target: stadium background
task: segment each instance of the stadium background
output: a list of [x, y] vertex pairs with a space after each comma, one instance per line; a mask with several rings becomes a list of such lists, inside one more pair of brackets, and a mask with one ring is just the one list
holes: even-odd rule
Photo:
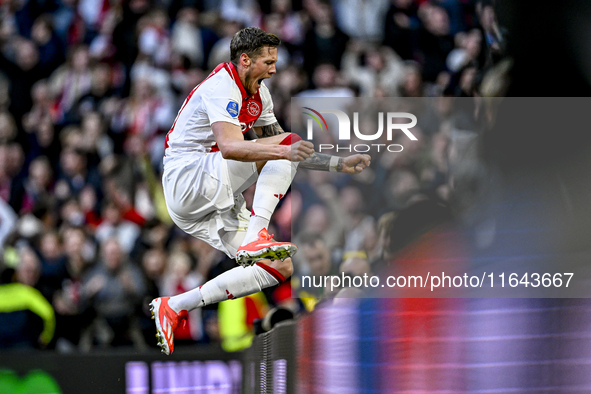
[[[266, 343], [250, 349], [255, 321], [277, 306], [293, 310], [300, 318], [279, 341], [294, 350], [287, 370], [292, 380], [274, 387], [275, 393], [295, 386], [302, 392], [589, 392], [589, 301], [565, 299], [511, 299], [441, 300], [393, 299], [338, 303], [307, 292], [303, 301], [290, 298], [292, 282], [248, 298], [192, 312], [188, 328], [177, 336], [179, 350], [171, 365], [158, 355], [147, 304], [153, 297], [187, 291], [235, 264], [220, 253], [175, 229], [166, 213], [160, 182], [164, 137], [188, 92], [220, 62], [229, 60], [229, 39], [242, 26], [258, 26], [281, 37], [277, 75], [268, 81], [279, 122], [285, 130], [291, 131], [290, 105], [291, 97], [406, 97], [553, 96], [589, 96], [585, 31], [590, 9], [573, 1], [549, 5], [526, 1], [501, 3], [467, 0], [222, 1], [160, 0], [5, 0], [0, 3], [0, 240], [2, 247], [0, 302], [1, 385], [11, 393], [25, 374], [38, 367], [55, 377], [65, 393], [69, 383], [89, 385], [82, 392], [123, 390], [132, 375], [140, 380], [134, 392], [146, 392], [145, 382], [164, 393], [175, 382], [157, 379], [161, 368], [191, 370], [184, 361], [201, 360], [192, 364], [195, 371], [223, 370], [224, 378], [193, 380], [192, 385], [215, 392], [233, 392], [240, 384], [231, 360], [247, 360]], [[281, 239], [300, 239], [303, 244], [295, 276], [315, 268], [320, 273], [337, 273], [345, 260], [358, 269], [370, 270], [413, 240], [401, 236], [396, 217], [420, 198], [445, 208], [445, 215], [428, 222], [431, 227], [451, 218], [470, 224], [479, 190], [458, 181], [465, 174], [470, 181], [484, 177], [473, 172], [475, 162], [495, 163], [509, 186], [519, 181], [506, 175], [516, 172], [540, 175], [528, 190], [532, 193], [554, 187], [544, 176], [544, 147], [557, 144], [542, 127], [458, 138], [444, 121], [422, 129], [420, 148], [403, 152], [397, 160], [374, 160], [369, 177], [327, 185], [323, 173], [311, 173], [284, 198], [273, 219], [271, 232]], [[575, 127], [560, 131], [570, 144], [551, 157], [553, 163], [588, 147], [588, 137]], [[583, 221], [590, 214], [583, 199], [575, 201], [576, 219]], [[562, 175], [590, 173], [585, 161], [568, 168]], [[515, 147], [505, 152], [500, 141], [510, 135]], [[368, 199], [382, 211], [370, 214], [363, 210]], [[458, 151], [477, 155], [476, 162], [458, 159]], [[588, 245], [586, 227], [580, 227], [579, 245]], [[567, 190], [572, 176], [555, 182]], [[477, 139], [476, 147], [459, 143]], [[537, 154], [526, 148], [535, 141]], [[225, 364], [207, 364], [208, 358]], [[305, 259], [316, 255], [315, 265]]]

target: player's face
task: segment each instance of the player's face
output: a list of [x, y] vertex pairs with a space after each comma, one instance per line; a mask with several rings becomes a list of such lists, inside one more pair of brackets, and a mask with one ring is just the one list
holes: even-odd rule
[[276, 69], [275, 65], [277, 61], [277, 48], [269, 47], [268, 46], [261, 49], [259, 56], [255, 59], [251, 59], [251, 63], [247, 70], [244, 87], [249, 94], [255, 94], [261, 86], [263, 80], [269, 78], [276, 73]]

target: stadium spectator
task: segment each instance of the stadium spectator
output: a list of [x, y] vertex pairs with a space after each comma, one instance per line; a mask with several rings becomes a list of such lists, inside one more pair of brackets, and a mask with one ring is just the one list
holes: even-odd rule
[[292, 64], [285, 68], [269, 82], [269, 89], [273, 92], [274, 102], [274, 112], [278, 115], [278, 119], [282, 119], [282, 122], [285, 126], [285, 130], [291, 130], [291, 124], [286, 120], [291, 119], [290, 113], [291, 109], [291, 98], [303, 90], [303, 89], [307, 84], [307, 78], [302, 70]]
[[38, 249], [41, 262], [41, 274], [38, 285], [40, 291], [49, 302], [53, 302], [54, 295], [62, 286], [63, 281], [69, 278], [69, 274], [67, 268], [67, 261], [62, 249], [61, 241], [58, 234], [53, 231], [48, 231], [41, 235]]
[[[330, 251], [322, 238], [318, 233], [305, 233], [298, 237], [303, 254], [305, 267], [297, 265], [296, 269], [299, 275], [309, 275], [318, 278], [338, 273], [337, 266], [333, 262]], [[322, 287], [307, 287], [301, 289], [317, 298], [323, 295], [327, 290]]]
[[[404, 67], [402, 61], [397, 54], [387, 47], [376, 47], [364, 48], [360, 42], [351, 42], [343, 56], [342, 63], [344, 77], [351, 83], [359, 86], [360, 92], [360, 96], [373, 97], [394, 97], [398, 95], [398, 87], [404, 77]], [[363, 57], [365, 66], [361, 66], [361, 61], [360, 57]]]
[[140, 227], [135, 223], [122, 217], [122, 213], [115, 203], [110, 201], [107, 201], [102, 211], [102, 216], [103, 220], [96, 229], [95, 234], [96, 239], [102, 243], [113, 237], [117, 240], [124, 253], [131, 253], [136, 241], [140, 234]]
[[[273, 13], [264, 16], [263, 23], [267, 32], [275, 34], [279, 37], [282, 31], [283, 23], [282, 16], [277, 13]], [[286, 49], [284, 41], [277, 47], [278, 59], [276, 65], [276, 69], [280, 71], [280, 70], [284, 69], [287, 65], [291, 63], [291, 56], [290, 52]]]
[[312, 20], [312, 26], [307, 32], [303, 43], [304, 69], [310, 77], [315, 69], [322, 64], [329, 64], [340, 70], [341, 57], [345, 51], [349, 37], [336, 26], [333, 17], [333, 11], [328, 4], [317, 2], [313, 12], [309, 13]]
[[384, 26], [384, 44], [392, 48], [402, 59], [407, 60], [413, 59], [416, 49], [416, 33], [420, 25], [420, 22], [417, 14], [418, 8], [418, 4], [413, 0], [393, 0], [386, 14]]
[[105, 126], [103, 118], [99, 112], [88, 112], [83, 115], [81, 121], [81, 137], [77, 147], [86, 154], [88, 166], [96, 169], [100, 164], [102, 159], [109, 156], [114, 153], [114, 144], [112, 140], [105, 132]]
[[376, 267], [384, 264], [392, 259], [389, 250], [391, 226], [396, 217], [397, 213], [396, 211], [391, 211], [381, 215], [378, 220], [376, 232], [377, 232], [375, 253], [367, 258], [371, 266], [372, 267]]
[[170, 225], [161, 222], [157, 219], [153, 219], [148, 221], [142, 226], [140, 235], [137, 239], [132, 252], [131, 255], [134, 259], [141, 256], [149, 250], [153, 250], [166, 251], [170, 245], [168, 244], [172, 237]]
[[423, 97], [424, 95], [422, 72], [421, 68], [419, 64], [415, 62], [407, 62], [405, 65], [405, 73], [404, 78], [401, 84], [401, 97]]
[[230, 42], [235, 33], [240, 30], [242, 26], [237, 19], [233, 18], [224, 21], [221, 29], [222, 33], [222, 37], [212, 46], [207, 65], [207, 69], [214, 69], [219, 63], [230, 61]]
[[54, 293], [53, 304], [56, 314], [56, 349], [69, 350], [79, 345], [82, 332], [86, 330], [94, 318], [94, 311], [83, 302], [82, 285], [83, 279], [90, 267], [94, 263], [95, 245], [87, 236], [81, 227], [68, 227], [63, 232], [63, 246], [66, 259], [66, 267], [68, 274], [68, 278], [62, 281], [60, 290]]
[[168, 16], [163, 9], [155, 9], [139, 20], [138, 25], [138, 47], [141, 54], [147, 56], [153, 65], [160, 68], [165, 68], [169, 65], [171, 54], [171, 41], [170, 37]]
[[31, 95], [31, 88], [37, 81], [50, 75], [39, 63], [39, 52], [35, 44], [29, 40], [19, 37], [13, 37], [11, 41], [11, 47], [0, 51], [0, 69], [6, 76], [10, 83], [10, 112], [15, 118], [19, 126], [22, 116], [30, 109], [32, 104]]
[[16, 123], [15, 123], [14, 119], [10, 113], [5, 111], [0, 111], [0, 143], [5, 144], [11, 141], [16, 137], [17, 133]]
[[51, 14], [51, 18], [57, 35], [64, 46], [68, 45], [71, 41], [69, 35], [72, 26], [76, 17], [76, 0], [61, 0], [57, 2], [57, 7]]
[[6, 270], [2, 276], [3, 283], [0, 283], [0, 349], [27, 349], [42, 348], [48, 345], [53, 337], [55, 328], [55, 318], [53, 309], [45, 297], [35, 287], [41, 274], [41, 265], [36, 253], [30, 247], [22, 247], [18, 253], [17, 259], [17, 265], [13, 275], [7, 275], [13, 270]]
[[94, 36], [98, 30], [100, 25], [101, 24], [113, 3], [107, 0], [79, 0], [77, 6], [77, 14], [83, 23], [86, 30], [85, 35], [85, 40], [87, 41], [89, 36], [90, 37]]
[[293, 0], [271, 0], [271, 13], [275, 18], [277, 25], [280, 28], [275, 32], [286, 46], [290, 52], [301, 45], [304, 38], [303, 34], [304, 30], [303, 26], [304, 22], [302, 13], [293, 10]]
[[61, 66], [51, 74], [50, 81], [50, 87], [52, 94], [56, 99], [56, 116], [59, 123], [69, 121], [65, 117], [68, 112], [81, 97], [90, 92], [92, 77], [92, 72], [90, 66], [90, 58], [87, 46], [81, 45], [69, 50], [67, 63]]
[[98, 316], [94, 323], [97, 339], [102, 345], [120, 346], [133, 344], [138, 347], [142, 346], [143, 342], [137, 321], [136, 311], [146, 292], [146, 287], [141, 271], [129, 260], [120, 246], [118, 239], [114, 238], [107, 238], [101, 242], [100, 247], [101, 251], [99, 264], [88, 272], [82, 286], [82, 297], [95, 309]]
[[67, 268], [69, 275], [69, 279], [75, 281], [79, 281], [86, 271], [94, 262], [96, 251], [96, 245], [92, 237], [88, 236], [83, 228], [70, 225], [64, 229], [62, 239], [63, 237], [63, 243], [64, 253], [67, 259]]
[[317, 65], [312, 75], [313, 89], [306, 90], [296, 95], [299, 97], [334, 97], [351, 98], [355, 96], [354, 92], [350, 88], [341, 86], [344, 84], [340, 74], [333, 64], [327, 63]]
[[222, 262], [226, 261], [225, 256], [219, 251], [203, 241], [196, 238], [191, 237], [187, 239], [188, 245], [187, 251], [197, 262], [196, 270], [199, 275], [207, 279], [210, 276], [213, 269]]
[[131, 68], [136, 59], [139, 52], [137, 44], [137, 26], [140, 18], [148, 12], [150, 8], [150, 0], [133, 0], [122, 3], [122, 16], [119, 20], [113, 31], [112, 41], [116, 49], [114, 59], [122, 64], [124, 68], [125, 78], [125, 84], [123, 90], [124, 95], [129, 94], [130, 84], [130, 76]]
[[470, 64], [478, 64], [480, 57], [482, 45], [482, 32], [478, 29], [472, 29], [470, 32], [466, 33], [461, 32], [455, 35], [455, 47], [449, 54], [446, 61], [447, 68], [450, 72], [455, 73], [459, 71], [464, 67]]
[[15, 272], [15, 278], [16, 282], [35, 288], [37, 287], [41, 276], [41, 262], [38, 256], [32, 248], [28, 247], [22, 247], [18, 252], [19, 260]]
[[53, 196], [53, 171], [50, 162], [46, 156], [39, 156], [30, 163], [27, 177], [22, 184], [21, 204], [19, 211], [22, 214], [33, 212], [39, 212], [40, 210], [47, 209], [51, 210], [55, 208], [55, 200]]
[[431, 82], [435, 81], [441, 72], [446, 72], [446, 58], [454, 47], [453, 37], [450, 32], [449, 19], [448, 15], [444, 8], [434, 5], [424, 4], [419, 15], [422, 16], [424, 28], [419, 30], [418, 40], [418, 44], [423, 71], [424, 80]]
[[151, 315], [148, 307], [150, 300], [163, 294], [163, 278], [167, 263], [167, 256], [165, 251], [161, 249], [150, 249], [145, 252], [141, 258], [141, 264], [142, 272], [146, 286], [146, 290], [137, 312], [139, 320], [139, 325], [145, 342], [151, 346], [155, 346], [157, 342], [153, 330], [153, 324], [151, 320]]
[[478, 4], [477, 11], [478, 19], [484, 31], [484, 42], [485, 40], [487, 50], [486, 55], [486, 64], [482, 66], [488, 67], [498, 62], [503, 54], [506, 46], [505, 33], [504, 29], [499, 25], [493, 5], [489, 3], [482, 2]]
[[[141, 77], [133, 81], [130, 95], [120, 106], [118, 113], [114, 116], [111, 127], [115, 133], [123, 133], [125, 140], [124, 144], [142, 144], [144, 150], [150, 153], [152, 163], [160, 163], [164, 154], [164, 130], [167, 130], [174, 120], [171, 104], [163, 95], [158, 93], [152, 80], [145, 77]], [[134, 136], [138, 136], [129, 142], [128, 139]], [[132, 145], [126, 149], [135, 149]]]
[[[300, 226], [305, 229], [313, 229], [323, 235], [323, 239], [331, 251], [341, 247], [344, 233], [342, 212], [338, 206], [329, 201], [329, 205], [319, 204], [314, 204], [307, 209]], [[336, 196], [333, 190], [329, 191], [331, 196]], [[330, 187], [330, 185], [325, 186], [324, 191]], [[328, 197], [324, 193], [322, 197]]]
[[388, 6], [388, 0], [345, 0], [334, 3], [336, 19], [339, 27], [348, 35], [353, 38], [360, 39], [371, 42], [380, 42], [383, 37], [383, 20], [382, 16], [387, 12]]
[[0, 349], [25, 349], [45, 347], [53, 338], [55, 327], [55, 318], [53, 309], [44, 297], [36, 289], [20, 283], [0, 284]]
[[73, 122], [78, 124], [84, 115], [91, 112], [99, 112], [108, 119], [112, 117], [117, 104], [117, 95], [116, 88], [112, 82], [114, 71], [107, 63], [98, 63], [92, 67], [92, 73], [90, 91], [86, 94], [82, 95], [73, 106], [67, 117]]
[[345, 241], [343, 246], [344, 252], [363, 250], [364, 239], [367, 229], [374, 226], [374, 220], [371, 216], [364, 212], [364, 200], [363, 195], [357, 186], [347, 186], [340, 191], [339, 200], [342, 212], [341, 214], [345, 216], [345, 223], [347, 223], [345, 229]]
[[30, 111], [25, 116], [22, 120], [23, 129], [27, 132], [30, 133], [34, 132], [35, 128], [44, 120], [49, 119], [52, 123], [56, 120], [55, 116], [54, 99], [47, 79], [42, 79], [34, 84], [31, 89], [32, 106]]
[[15, 142], [11, 142], [4, 145], [0, 145], [0, 197], [7, 201], [15, 211], [19, 211], [20, 207], [22, 194], [20, 193], [25, 176], [23, 169], [24, 159], [24, 153], [21, 145]]
[[334, 302], [338, 304], [340, 302], [339, 298], [356, 298], [363, 297], [365, 293], [363, 288], [359, 288], [355, 286], [353, 280], [355, 277], [359, 277], [363, 278], [364, 276], [371, 277], [372, 275], [371, 268], [366, 258], [363, 257], [363, 253], [357, 253], [357, 254], [344, 260], [339, 267], [339, 273], [345, 277], [349, 277], [352, 281], [349, 287], [349, 283], [341, 284], [341, 288], [334, 296], [335, 300]]
[[211, 29], [199, 26], [199, 11], [193, 7], [183, 7], [178, 12], [171, 33], [172, 49], [174, 53], [184, 56], [189, 60], [191, 65], [196, 66], [204, 69], [208, 63], [209, 56], [213, 46], [218, 39], [215, 33]]
[[76, 227], [85, 225], [85, 216], [79, 203], [77, 198], [70, 198], [61, 204], [59, 221], [61, 224], [61, 230], [70, 226]]
[[467, 31], [467, 21], [464, 15], [464, 9], [463, 11], [464, 4], [459, 0], [440, 0], [436, 3], [445, 10], [449, 17], [449, 21], [450, 31], [451, 35], [455, 35], [460, 32]]
[[223, 0], [217, 3], [217, 10], [225, 21], [226, 20], [235, 21], [245, 26], [256, 26], [261, 13], [259, 2], [252, 0], [245, 0], [241, 1], [233, 0]]
[[[30, 123], [30, 119], [26, 119], [28, 131], [26, 135], [28, 148], [29, 148], [25, 159], [25, 163], [29, 163], [38, 156], [45, 156], [49, 159], [51, 163], [57, 163], [60, 150], [59, 143], [59, 139], [56, 135], [56, 127], [52, 121], [51, 117], [46, 115], [40, 118], [34, 123]], [[58, 168], [52, 168], [55, 170]]]
[[392, 172], [387, 181], [387, 188], [384, 192], [384, 200], [388, 201], [387, 207], [391, 209], [397, 210], [405, 208], [409, 202], [420, 190], [420, 184], [416, 175], [410, 171], [404, 170], [397, 170], [399, 171]]
[[55, 192], [58, 199], [63, 201], [73, 196], [75, 197], [79, 196], [83, 189], [88, 186], [94, 189], [97, 194], [101, 187], [101, 180], [97, 170], [94, 168], [87, 166], [87, 161], [86, 156], [81, 150], [75, 149], [66, 149], [61, 151], [59, 163], [60, 163], [60, 171], [57, 182], [55, 186]]
[[366, 258], [363, 257], [363, 253], [356, 253], [356, 254], [348, 258], [341, 263], [339, 267], [339, 272], [354, 276], [362, 276], [365, 274], [371, 277], [371, 268]]
[[47, 13], [38, 17], [32, 25], [31, 34], [31, 38], [38, 48], [40, 61], [40, 66], [49, 73], [53, 72], [64, 60], [65, 54], [62, 44], [53, 28], [53, 24], [51, 18]]

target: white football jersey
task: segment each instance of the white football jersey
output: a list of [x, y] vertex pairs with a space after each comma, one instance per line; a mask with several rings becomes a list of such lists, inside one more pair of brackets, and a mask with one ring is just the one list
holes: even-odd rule
[[254, 127], [266, 126], [278, 122], [274, 116], [272, 99], [267, 87], [262, 83], [258, 92], [253, 95], [248, 95], [243, 87], [233, 63], [222, 63], [203, 81], [189, 94], [178, 113], [173, 125], [166, 136], [164, 164], [186, 156], [209, 152], [218, 150], [211, 125], [216, 122], [222, 121], [231, 123], [240, 127], [243, 133]]

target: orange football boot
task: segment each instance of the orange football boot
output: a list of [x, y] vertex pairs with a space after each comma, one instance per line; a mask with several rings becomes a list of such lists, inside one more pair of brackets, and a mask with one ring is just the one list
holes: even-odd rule
[[174, 349], [174, 332], [181, 320], [185, 324], [188, 317], [187, 310], [182, 310], [177, 314], [168, 304], [169, 297], [160, 297], [155, 299], [150, 303], [150, 307], [152, 315], [152, 319], [155, 319], [158, 342], [158, 345], [166, 355], [170, 355]]
[[273, 235], [269, 235], [268, 231], [264, 228], [258, 232], [258, 239], [239, 248], [236, 255], [236, 259], [239, 264], [243, 266], [250, 266], [263, 259], [279, 260], [283, 260], [294, 255], [298, 249], [296, 245], [289, 242], [277, 242], [272, 239]]

